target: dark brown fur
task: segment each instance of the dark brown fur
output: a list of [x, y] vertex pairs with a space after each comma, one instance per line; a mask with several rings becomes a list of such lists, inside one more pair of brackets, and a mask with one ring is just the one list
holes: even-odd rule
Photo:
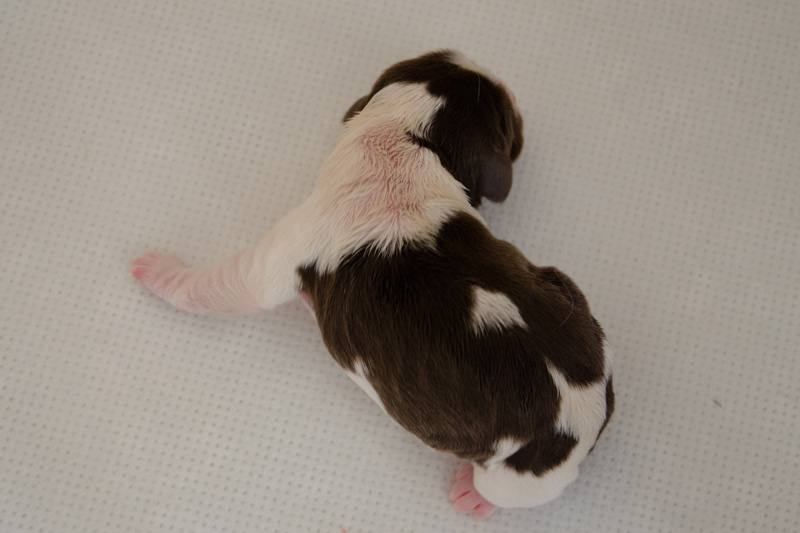
[[[299, 269], [302, 288], [313, 305], [324, 340], [335, 361], [351, 372], [360, 360], [389, 415], [430, 446], [481, 463], [494, 455], [498, 439], [509, 438], [526, 443], [505, 462], [518, 471], [541, 475], [565, 460], [578, 441], [555, 428], [561, 400], [547, 366], [558, 369], [571, 386], [595, 384], [604, 380], [604, 333], [592, 316], [585, 297], [571, 279], [553, 267], [534, 267], [513, 245], [495, 238], [482, 223], [465, 212], [454, 216], [439, 230], [434, 248], [411, 242], [389, 257], [365, 246], [349, 255], [332, 272], [320, 273], [313, 263]], [[362, 110], [376, 93], [391, 83], [424, 83], [431, 94], [446, 99], [422, 138], [408, 134], [411, 141], [437, 154], [443, 167], [466, 188], [472, 206], [478, 205], [483, 196], [495, 201], [504, 200], [512, 184], [512, 161], [517, 158], [523, 145], [522, 122], [505, 90], [486, 77], [452, 63], [452, 52], [440, 51], [394, 65], [382, 74], [369, 93], [354, 103], [343, 118], [346, 122]], [[475, 333], [471, 321], [475, 287], [504, 294], [515, 304], [528, 328], [511, 327]], [[606, 389], [606, 424], [613, 411], [613, 391], [610, 379]]]
[[437, 114], [425, 138], [411, 137], [414, 141], [437, 154], [443, 166], [466, 187], [473, 207], [479, 205], [483, 196], [497, 202], [506, 199], [512, 185], [512, 162], [517, 159], [523, 146], [522, 119], [514, 110], [509, 97], [503, 89], [483, 75], [451, 63], [452, 51], [431, 52], [418, 58], [398, 63], [384, 72], [374, 85], [371, 92], [354, 103], [344, 116], [345, 122], [363, 109], [377, 92], [392, 83], [425, 83], [431, 95], [445, 97], [447, 103]]
[[[575, 440], [556, 431], [555, 425], [560, 399], [545, 363], [556, 366], [572, 384], [587, 384], [603, 379], [603, 333], [591, 315], [584, 296], [567, 276], [553, 268], [534, 267], [514, 246], [493, 237], [482, 223], [465, 213], [452, 218], [439, 232], [435, 249], [409, 244], [400, 252], [387, 258], [364, 247], [352, 254], [331, 273], [319, 274], [313, 264], [299, 269], [303, 289], [311, 298], [325, 343], [335, 360], [346, 369], [353, 370], [356, 359], [362, 360], [389, 415], [433, 448], [449, 451], [467, 459], [484, 461], [494, 453], [493, 446], [500, 437], [511, 437], [529, 443], [507, 461], [512, 467], [538, 474], [560, 464], [575, 444]], [[473, 294], [475, 286], [507, 295], [519, 309], [528, 329], [518, 327], [475, 334], [470, 325]]]

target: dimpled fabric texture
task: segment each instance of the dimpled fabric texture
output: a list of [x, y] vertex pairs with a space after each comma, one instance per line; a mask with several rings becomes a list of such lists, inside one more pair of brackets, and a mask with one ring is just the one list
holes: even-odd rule
[[[0, 3], [0, 532], [475, 532], [793, 532], [799, 529], [800, 285], [800, 4], [793, 0], [532, 2], [324, 1], [30, 1]], [[312, 188], [317, 170], [336, 142], [341, 116], [390, 64], [441, 47], [457, 48], [504, 80], [515, 93], [526, 121], [526, 143], [508, 202], [481, 208], [491, 231], [515, 244], [537, 265], [558, 265], [584, 290], [615, 351], [616, 415], [576, 480], [557, 501], [536, 509], [502, 510], [481, 523], [450, 508], [446, 496], [461, 462], [428, 449], [383, 414], [329, 358], [311, 317], [298, 300], [258, 317], [184, 316], [154, 297], [128, 274], [129, 261], [150, 249], [177, 254], [189, 264], [212, 263], [256, 241]]]

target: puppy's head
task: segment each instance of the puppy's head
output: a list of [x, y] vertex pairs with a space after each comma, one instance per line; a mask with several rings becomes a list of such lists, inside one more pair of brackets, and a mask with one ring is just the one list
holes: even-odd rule
[[395, 64], [379, 77], [369, 94], [356, 101], [344, 116], [345, 123], [364, 109], [378, 92], [394, 83], [424, 83], [431, 95], [442, 98], [445, 104], [436, 111], [423, 137], [409, 133], [415, 142], [434, 151], [439, 157], [443, 165], [467, 190], [472, 205], [479, 205], [483, 197], [496, 202], [505, 201], [512, 184], [512, 163], [519, 155], [523, 145], [522, 122], [513, 94], [504, 84], [457, 52], [448, 50], [429, 53], [420, 57]]

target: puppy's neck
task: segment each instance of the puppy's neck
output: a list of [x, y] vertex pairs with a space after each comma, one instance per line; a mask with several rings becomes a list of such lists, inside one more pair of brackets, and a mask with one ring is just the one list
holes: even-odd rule
[[456, 212], [466, 211], [480, 218], [471, 206], [464, 188], [441, 164], [436, 154], [411, 140], [412, 136], [424, 138], [437, 110], [444, 105], [443, 99], [430, 95], [424, 84], [392, 84], [375, 94], [363, 111], [347, 122], [339, 143], [321, 170], [314, 195], [318, 210], [327, 222], [330, 241], [338, 251], [331, 258], [349, 253], [362, 246], [371, 246], [384, 253], [393, 253], [407, 244], [433, 245], [441, 224]]

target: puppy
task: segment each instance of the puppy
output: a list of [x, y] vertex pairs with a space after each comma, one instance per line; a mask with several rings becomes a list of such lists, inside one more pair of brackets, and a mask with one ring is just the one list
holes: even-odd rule
[[471, 462], [458, 475], [450, 495], [457, 509], [471, 511], [480, 519], [500, 507], [528, 507], [551, 501], [578, 475], [578, 464], [589, 453], [612, 414], [614, 402], [610, 358], [603, 331], [591, 314], [585, 297], [571, 279], [553, 267], [535, 267], [513, 246], [492, 236], [476, 209], [482, 198], [504, 201], [512, 185], [512, 165], [523, 146], [522, 121], [513, 94], [503, 83], [455, 51], [439, 51], [393, 65], [346, 114], [340, 141], [321, 169], [314, 192], [302, 205], [289, 212], [261, 242], [213, 267], [187, 268], [174, 256], [151, 253], [135, 260], [132, 274], [158, 296], [185, 312], [251, 313], [275, 307], [300, 295], [312, 309], [331, 355], [387, 414], [434, 449], [450, 452]]

